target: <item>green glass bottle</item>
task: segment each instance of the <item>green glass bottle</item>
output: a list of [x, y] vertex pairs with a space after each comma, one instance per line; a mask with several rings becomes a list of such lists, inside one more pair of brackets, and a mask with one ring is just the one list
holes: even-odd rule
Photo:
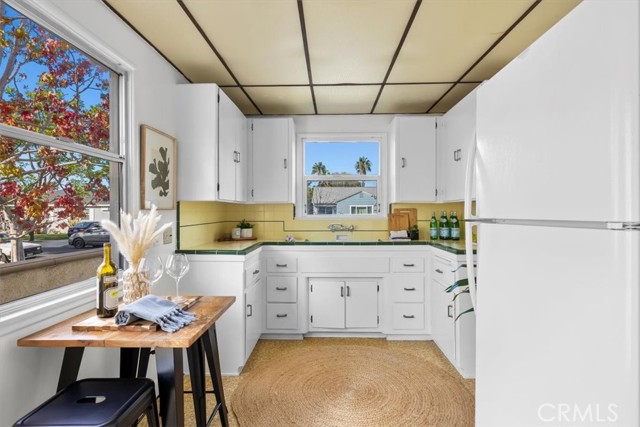
[[97, 268], [97, 316], [102, 318], [107, 317], [114, 317], [118, 309], [118, 291], [117, 270], [115, 265], [111, 260], [111, 247], [110, 243], [104, 243], [104, 256], [102, 264]]
[[436, 216], [436, 212], [434, 211], [431, 218], [430, 223], [430, 240], [434, 241], [439, 239], [438, 238], [439, 229], [439, 224], [437, 219]]
[[451, 213], [450, 222], [451, 236], [451, 240], [460, 240], [460, 226], [456, 211], [452, 211]]
[[450, 232], [450, 226], [449, 222], [447, 218], [446, 211], [443, 211], [440, 218], [440, 235], [439, 233], [440, 240], [449, 240], [451, 235]]

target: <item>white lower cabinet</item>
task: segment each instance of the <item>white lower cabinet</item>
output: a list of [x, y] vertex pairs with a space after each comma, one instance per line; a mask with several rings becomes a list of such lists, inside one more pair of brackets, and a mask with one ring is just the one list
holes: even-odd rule
[[377, 329], [379, 322], [378, 306], [379, 284], [377, 280], [344, 280], [322, 279], [309, 279], [309, 330], [326, 329]]
[[293, 276], [269, 276], [267, 279], [267, 315], [266, 328], [268, 333], [274, 330], [297, 330], [298, 323], [297, 288], [297, 277]]
[[254, 252], [247, 256], [233, 255], [188, 255], [190, 269], [188, 273], [181, 281], [181, 290], [185, 295], [234, 296], [236, 299], [233, 305], [216, 321], [216, 326], [222, 375], [237, 375], [241, 372], [264, 328], [264, 287], [259, 253]]
[[431, 313], [432, 335], [434, 341], [443, 353], [456, 368], [464, 378], [475, 378], [475, 313], [460, 314], [471, 308], [471, 302], [468, 294], [463, 294], [453, 300], [454, 295], [444, 290], [457, 280], [466, 277], [466, 268], [457, 268], [462, 261], [447, 255], [438, 254], [433, 256], [432, 261], [431, 302]]

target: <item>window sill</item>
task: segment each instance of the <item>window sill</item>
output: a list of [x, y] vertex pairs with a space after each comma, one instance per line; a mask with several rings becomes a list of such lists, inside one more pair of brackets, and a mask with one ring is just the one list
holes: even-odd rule
[[102, 258], [102, 249], [91, 249], [82, 252], [49, 258], [33, 259], [18, 263], [0, 265], [0, 305], [38, 294], [95, 277], [95, 271]]

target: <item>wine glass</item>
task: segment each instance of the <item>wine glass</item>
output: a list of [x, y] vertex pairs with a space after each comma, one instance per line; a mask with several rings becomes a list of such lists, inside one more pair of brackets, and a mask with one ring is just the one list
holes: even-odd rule
[[175, 279], [176, 283], [176, 295], [173, 301], [178, 303], [186, 300], [179, 295], [179, 282], [182, 277], [188, 272], [189, 268], [189, 263], [187, 258], [185, 254], [180, 253], [176, 253], [169, 256], [167, 260], [166, 266], [166, 270], [167, 274]]
[[161, 258], [158, 256], [154, 257], [148, 257], [142, 258], [138, 267], [138, 271], [144, 274], [145, 278], [149, 281], [149, 285], [151, 286], [157, 282], [162, 276], [164, 270]]

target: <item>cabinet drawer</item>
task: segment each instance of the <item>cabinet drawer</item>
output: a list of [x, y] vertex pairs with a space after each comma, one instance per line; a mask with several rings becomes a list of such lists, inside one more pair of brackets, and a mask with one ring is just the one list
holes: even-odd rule
[[289, 256], [283, 255], [284, 256], [271, 257], [267, 258], [267, 271], [270, 273], [274, 273], [297, 272], [297, 258], [293, 256]]
[[297, 329], [297, 325], [298, 321], [297, 316], [297, 305], [289, 303], [269, 303], [267, 306], [267, 317], [266, 321], [267, 329]]
[[424, 283], [425, 281], [423, 276], [394, 276], [392, 283], [392, 294], [393, 302], [411, 302], [420, 303], [424, 302], [424, 294], [425, 288]]
[[297, 301], [297, 277], [293, 276], [269, 276], [267, 279], [267, 302], [274, 302], [293, 303]]
[[452, 270], [452, 263], [448, 260], [435, 256], [433, 258], [432, 274], [432, 278], [437, 281], [446, 286], [449, 286], [454, 283], [455, 279]]
[[259, 261], [251, 264], [245, 268], [245, 288], [249, 288], [255, 283], [260, 280], [261, 274]]
[[424, 304], [416, 303], [397, 303], [393, 305], [393, 329], [402, 330], [413, 330], [424, 329], [425, 325], [424, 312]]
[[395, 258], [395, 257], [391, 259], [391, 266], [392, 272], [424, 272], [424, 257], [401, 257]]
[[393, 329], [424, 329], [424, 304], [393, 304]]

